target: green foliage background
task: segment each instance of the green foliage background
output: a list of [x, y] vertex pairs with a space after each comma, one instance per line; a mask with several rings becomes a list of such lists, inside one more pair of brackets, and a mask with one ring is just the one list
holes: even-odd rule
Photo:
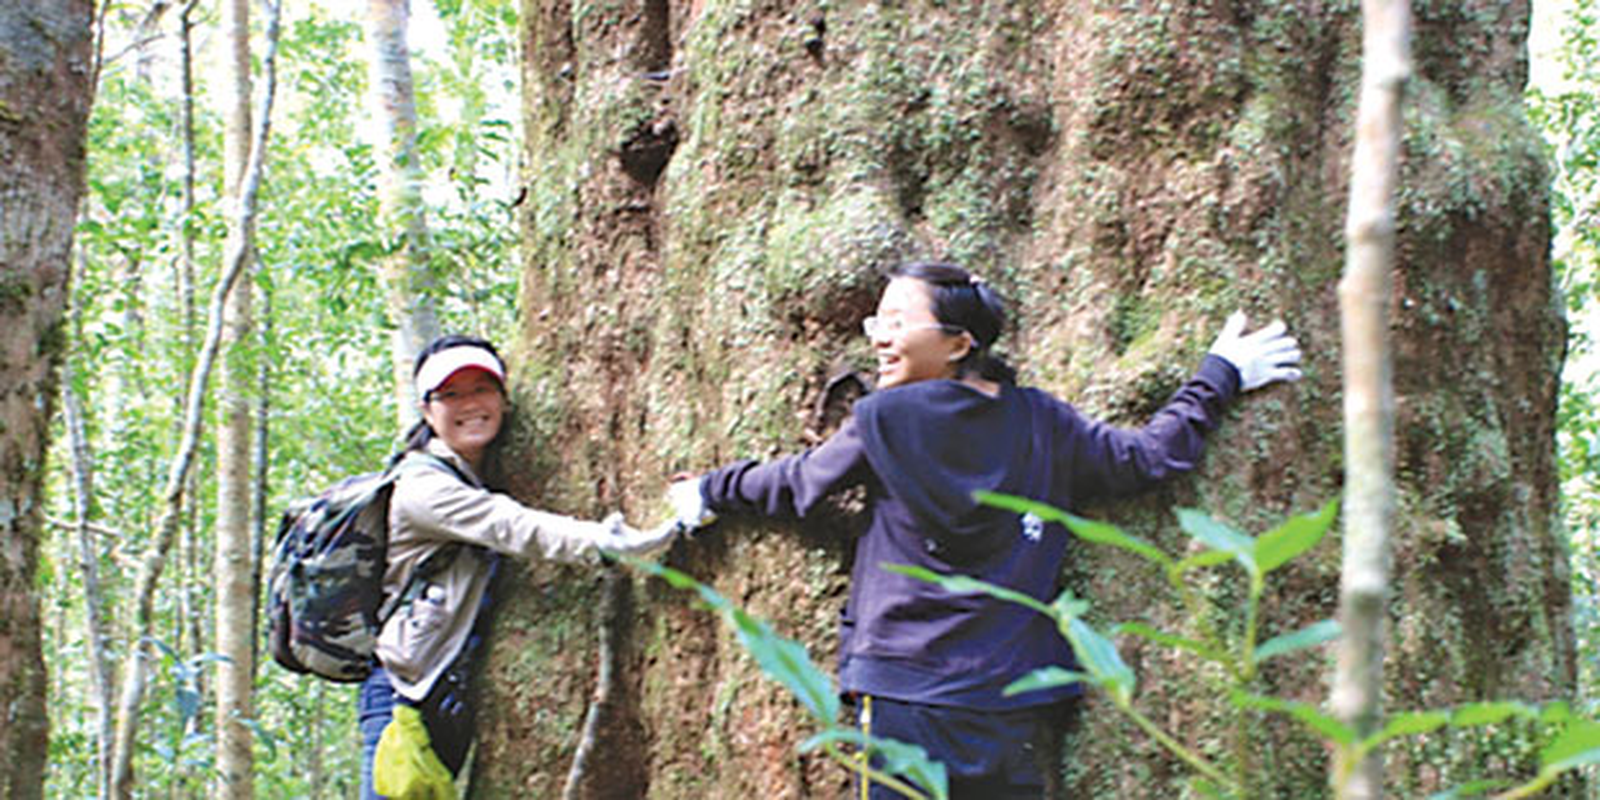
[[[196, 14], [197, 208], [189, 220], [181, 215], [182, 160], [175, 18], [164, 19], [146, 73], [132, 50], [147, 3], [106, 2], [106, 56], [90, 131], [88, 195], [79, 224], [69, 356], [75, 392], [86, 401], [95, 480], [92, 520], [112, 530], [98, 541], [105, 610], [116, 626], [109, 646], [118, 662], [129, 650], [123, 629], [133, 575], [160, 507], [158, 492], [177, 442], [178, 411], [204, 309], [187, 318], [176, 291], [185, 225], [196, 233], [197, 303], [203, 303], [222, 254], [221, 129], [205, 54], [218, 45], [212, 4], [201, 3]], [[364, 132], [366, 68], [359, 9], [337, 1], [291, 2], [280, 54], [280, 95], [257, 234], [261, 267], [253, 276], [263, 330], [256, 355], [268, 372], [268, 508], [344, 475], [374, 469], [396, 444], [386, 359], [389, 331], [374, 262], [392, 245], [371, 226], [377, 215], [372, 144]], [[512, 0], [438, 0], [443, 39], [413, 53], [427, 198], [445, 327], [509, 343], [517, 336], [518, 234], [514, 221], [520, 112], [515, 106], [519, 19]], [[1600, 560], [1594, 552], [1600, 520], [1600, 382], [1593, 322], [1600, 286], [1600, 58], [1600, 1], [1572, 0], [1559, 54], [1569, 82], [1558, 90], [1530, 91], [1530, 106], [1556, 166], [1556, 254], [1572, 328], [1559, 431], [1566, 525], [1571, 541], [1585, 713], [1600, 711], [1591, 688], [1600, 680]], [[208, 448], [197, 471], [188, 534], [164, 579], [160, 641], [168, 654], [153, 688], [139, 773], [150, 796], [201, 796], [211, 760], [206, 685], [210, 663], [210, 532], [215, 491]], [[258, 679], [258, 792], [265, 797], [346, 796], [356, 776], [353, 690], [295, 677], [266, 665]], [[53, 525], [40, 573], [50, 671], [51, 769], [46, 796], [75, 798], [93, 794], [93, 714], [77, 543], [68, 528]], [[63, 523], [73, 520], [65, 430], [57, 424], [50, 466], [49, 517]], [[852, 209], [838, 208], [794, 226], [796, 232], [848, 228]], [[1149, 332], [1134, 308], [1125, 315], [1129, 343]], [[937, 146], [950, 130], [904, 131]], [[973, 227], [1003, 224], [1006, 209], [994, 208]], [[797, 286], [778, 300], [793, 302], [817, 287]], [[951, 242], [951, 253], [976, 256], [966, 242]], [[877, 247], [868, 232], [860, 232], [861, 247]], [[928, 214], [945, 213], [934, 194]], [[797, 232], [795, 252], [812, 249]]]
[[[222, 253], [221, 130], [210, 53], [220, 45], [214, 3], [200, 3], [195, 13], [196, 210], [188, 221], [181, 212], [183, 168], [177, 12], [162, 19], [158, 37], [144, 44], [148, 66], [138, 67], [137, 28], [148, 3], [111, 3], [106, 8], [106, 56], [90, 132], [88, 195], [79, 224], [72, 290], [71, 387], [84, 401], [95, 476], [92, 521], [116, 532], [98, 539], [104, 613], [114, 622], [110, 651], [119, 664], [130, 648], [125, 638], [133, 573], [146, 552], [177, 438], [181, 400]], [[387, 358], [390, 331], [375, 262], [391, 245], [373, 226], [378, 210], [361, 7], [335, 2], [288, 2], [279, 56], [279, 92], [257, 226], [257, 363], [263, 365], [268, 413], [268, 515], [293, 496], [316, 490], [344, 475], [377, 469], [398, 442]], [[443, 328], [510, 341], [518, 276], [511, 208], [515, 198], [515, 11], [505, 0], [455, 0], [437, 4], [443, 38], [413, 49], [419, 130]], [[148, 796], [203, 796], [212, 758], [208, 679], [212, 620], [210, 554], [215, 488], [209, 435], [195, 472], [187, 533], [170, 560], [159, 597], [158, 639], [166, 657], [154, 676], [137, 773]], [[257, 688], [257, 793], [264, 797], [345, 797], [359, 779], [353, 689], [290, 675], [270, 664], [260, 666]], [[78, 543], [70, 528], [53, 525], [41, 570], [51, 682], [52, 740], [47, 797], [93, 796], [94, 732]], [[62, 524], [74, 519], [65, 428], [57, 424], [51, 457], [48, 515]], [[195, 231], [196, 307], [187, 320], [177, 289], [185, 223]], [[276, 518], [261, 531], [270, 541]]]

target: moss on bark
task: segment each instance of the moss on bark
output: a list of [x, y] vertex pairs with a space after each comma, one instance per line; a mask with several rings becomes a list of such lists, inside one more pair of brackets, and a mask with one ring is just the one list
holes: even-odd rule
[[[668, 474], [799, 450], [827, 431], [817, 400], [831, 374], [871, 363], [856, 326], [876, 301], [879, 268], [912, 257], [952, 258], [980, 271], [1018, 302], [1009, 349], [1027, 381], [1119, 423], [1137, 423], [1186, 377], [1230, 309], [1285, 317], [1307, 348], [1306, 380], [1253, 395], [1229, 415], [1200, 471], [1141, 499], [1092, 510], [1177, 551], [1172, 505], [1198, 506], [1251, 532], [1338, 495], [1341, 479], [1337, 298], [1359, 23], [1357, 2], [831, 3], [526, 0], [527, 185], [521, 387], [529, 471], [519, 491], [547, 506], [590, 515], [619, 506], [641, 523], [658, 520]], [[1400, 259], [1393, 302], [1401, 491], [1389, 675], [1391, 709], [1500, 697], [1544, 700], [1571, 695], [1575, 676], [1563, 537], [1554, 515], [1553, 415], [1565, 327], [1551, 289], [1544, 166], [1521, 107], [1527, 2], [1418, 3], [1417, 79], [1408, 100]], [[808, 732], [803, 715], [706, 615], [673, 591], [639, 585], [627, 676], [642, 736], [618, 737], [612, 757], [643, 762], [650, 797], [834, 796], [848, 778], [795, 752]], [[578, 571], [535, 567], [505, 596], [479, 796], [555, 795], [593, 679], [593, 578]], [[856, 520], [845, 506], [805, 525], [728, 523], [671, 553], [670, 561], [804, 641], [827, 663]], [[1067, 736], [1062, 775], [1066, 796], [1179, 796], [1183, 771], [1094, 702]], [[1200, 747], [1226, 747], [1230, 719], [1180, 657], [1128, 639], [1123, 652], [1141, 673], [1141, 703]], [[1527, 731], [1504, 730], [1468, 742], [1397, 749], [1389, 761], [1393, 787], [1403, 797], [1453, 785], [1490, 769], [1526, 769]], [[1080, 548], [1063, 578], [1094, 603], [1096, 620], [1177, 623], [1157, 580], [1117, 554]], [[1278, 633], [1333, 615], [1337, 592], [1338, 548], [1332, 539], [1276, 583], [1263, 625]], [[1274, 796], [1317, 796], [1325, 785], [1323, 748], [1287, 724], [1257, 745], [1280, 767], [1261, 787]], [[1317, 669], [1281, 667], [1266, 672], [1261, 690], [1313, 702], [1325, 693]]]

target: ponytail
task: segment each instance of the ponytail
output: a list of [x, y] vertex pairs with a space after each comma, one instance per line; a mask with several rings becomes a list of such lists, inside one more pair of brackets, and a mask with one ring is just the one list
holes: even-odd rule
[[1006, 384], [1015, 384], [1017, 371], [992, 349], [1007, 324], [1005, 304], [998, 292], [977, 276], [960, 267], [948, 263], [914, 262], [895, 267], [889, 271], [889, 278], [909, 277], [923, 281], [931, 286], [932, 308], [935, 318], [942, 324], [963, 330], [969, 334], [972, 345], [965, 356], [956, 363], [957, 376], [976, 375], [985, 380]]

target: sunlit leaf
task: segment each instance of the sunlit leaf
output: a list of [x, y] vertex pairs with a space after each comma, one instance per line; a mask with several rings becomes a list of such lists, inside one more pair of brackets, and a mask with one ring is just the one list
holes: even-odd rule
[[1258, 664], [1276, 656], [1319, 645], [1338, 638], [1341, 634], [1341, 627], [1336, 620], [1329, 619], [1318, 622], [1298, 631], [1273, 638], [1259, 645], [1254, 654], [1254, 659]]
[[1430, 733], [1448, 724], [1450, 714], [1444, 711], [1415, 711], [1391, 715], [1385, 721], [1384, 727], [1365, 741], [1367, 745], [1374, 746], [1390, 740], [1403, 737]]
[[1255, 550], [1256, 564], [1263, 573], [1272, 571], [1315, 546], [1322, 539], [1337, 517], [1339, 502], [1335, 499], [1313, 514], [1294, 516], [1279, 526], [1261, 535], [1256, 541]]
[[1558, 771], [1600, 763], [1600, 723], [1588, 720], [1574, 720], [1540, 753], [1541, 766], [1547, 771]]
[[1538, 710], [1525, 704], [1512, 701], [1498, 701], [1466, 704], [1455, 709], [1451, 716], [1450, 723], [1452, 727], [1462, 728], [1493, 724], [1497, 724], [1513, 716], [1528, 718], [1537, 718]]
[[1254, 540], [1248, 536], [1198, 510], [1183, 508], [1176, 511], [1181, 528], [1203, 544], [1215, 550], [1226, 552], [1253, 574], [1259, 573], [1254, 560]]
[[1327, 740], [1343, 746], [1353, 745], [1356, 741], [1356, 733], [1339, 720], [1308, 704], [1271, 697], [1236, 691], [1229, 698], [1236, 707], [1268, 711], [1286, 714], [1298, 720]]

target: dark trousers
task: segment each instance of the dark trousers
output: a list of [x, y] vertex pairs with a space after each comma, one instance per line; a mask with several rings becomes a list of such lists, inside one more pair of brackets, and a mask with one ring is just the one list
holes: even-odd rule
[[[474, 715], [467, 693], [467, 666], [459, 660], [437, 682], [419, 707], [427, 727], [434, 752], [453, 775], [458, 774], [466, 759], [473, 739]], [[394, 705], [400, 701], [393, 689], [387, 671], [380, 667], [361, 685], [358, 697], [358, 715], [363, 744], [363, 758], [361, 792], [361, 800], [383, 800], [373, 789], [373, 769], [376, 750], [383, 731], [392, 719]]]
[[[1062, 710], [1056, 706], [1008, 711], [993, 711], [926, 705], [873, 696], [868, 733], [874, 738], [893, 739], [922, 747], [932, 759], [946, 766], [951, 800], [1037, 800], [1045, 795], [1045, 777], [1039, 761], [1054, 764], [1052, 718]], [[872, 800], [891, 800], [902, 797], [899, 793], [873, 782], [867, 796]], [[864, 702], [856, 701], [857, 721], [861, 724]]]

